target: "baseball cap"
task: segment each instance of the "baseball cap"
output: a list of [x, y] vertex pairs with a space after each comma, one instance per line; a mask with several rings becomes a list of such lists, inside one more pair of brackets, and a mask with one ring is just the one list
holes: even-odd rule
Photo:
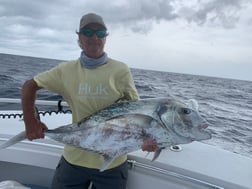
[[83, 16], [82, 17], [80, 21], [79, 31], [83, 28], [89, 24], [94, 23], [99, 24], [105, 28], [106, 29], [107, 29], [105, 24], [101, 16], [98, 15], [94, 13], [89, 13]]

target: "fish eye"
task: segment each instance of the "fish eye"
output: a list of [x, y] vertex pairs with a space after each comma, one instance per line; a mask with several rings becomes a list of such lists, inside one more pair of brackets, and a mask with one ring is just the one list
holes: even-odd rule
[[186, 108], [182, 108], [181, 111], [183, 114], [190, 114], [191, 113], [191, 109]]

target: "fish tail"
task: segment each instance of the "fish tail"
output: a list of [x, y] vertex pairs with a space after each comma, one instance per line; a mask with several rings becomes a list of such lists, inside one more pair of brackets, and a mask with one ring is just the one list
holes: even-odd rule
[[2, 144], [0, 146], [0, 150], [6, 148], [19, 142], [25, 139], [26, 139], [26, 135], [25, 131], [22, 131], [22, 132], [11, 138]]

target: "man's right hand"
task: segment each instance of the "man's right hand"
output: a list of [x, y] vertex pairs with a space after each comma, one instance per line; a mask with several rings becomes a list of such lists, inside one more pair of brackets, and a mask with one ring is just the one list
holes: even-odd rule
[[44, 138], [44, 131], [48, 129], [46, 125], [44, 123], [37, 119], [33, 119], [32, 122], [30, 119], [29, 123], [26, 124], [26, 137], [30, 140]]

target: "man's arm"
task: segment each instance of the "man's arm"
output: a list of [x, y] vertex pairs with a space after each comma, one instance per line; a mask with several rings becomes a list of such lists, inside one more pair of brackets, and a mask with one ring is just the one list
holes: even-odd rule
[[25, 124], [26, 131], [26, 135], [29, 140], [37, 139], [40, 138], [44, 138], [44, 132], [42, 131], [47, 130], [47, 129], [46, 125], [36, 118], [35, 113], [35, 105], [36, 93], [41, 87], [40, 88], [32, 78], [31, 80], [27, 80], [24, 84], [22, 88], [22, 96], [21, 98], [22, 100], [23, 116]]

